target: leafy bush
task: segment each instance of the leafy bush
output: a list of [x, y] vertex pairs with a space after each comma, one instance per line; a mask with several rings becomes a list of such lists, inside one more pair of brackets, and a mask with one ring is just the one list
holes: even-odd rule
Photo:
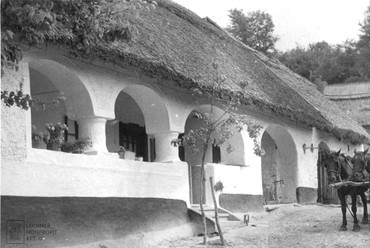
[[220, 181], [218, 181], [214, 186], [214, 190], [217, 192], [222, 192], [222, 191], [224, 187], [222, 182]]
[[92, 141], [89, 139], [91, 138], [82, 138], [72, 142], [66, 142], [61, 145], [61, 151], [69, 153], [76, 153], [80, 154], [84, 152], [87, 149], [91, 147], [92, 147]]

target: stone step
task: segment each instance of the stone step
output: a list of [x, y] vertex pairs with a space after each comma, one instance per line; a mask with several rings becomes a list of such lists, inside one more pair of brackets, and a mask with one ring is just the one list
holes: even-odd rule
[[[229, 216], [229, 214], [221, 214], [219, 213], [218, 215], [219, 219], [228, 220]], [[211, 215], [206, 215], [214, 219], [215, 217], [215, 215], [213, 214]]]
[[[204, 208], [205, 213], [210, 212], [214, 212], [214, 207], [207, 206], [203, 206], [203, 210]], [[192, 204], [191, 207], [193, 209], [200, 211], [200, 205], [198, 204]], [[221, 208], [219, 208], [218, 211], [220, 213], [228, 213], [226, 212]]]
[[[220, 208], [218, 210], [219, 221], [225, 223], [226, 223], [230, 222], [234, 224], [237, 223], [241, 223], [242, 221], [237, 217], [233, 214], [224, 209]], [[215, 216], [214, 211], [215, 211], [214, 207], [204, 206], [203, 207], [204, 211], [206, 216], [214, 220], [215, 218]], [[193, 204], [192, 207], [192, 209], [196, 209], [195, 210], [200, 212], [200, 205], [198, 204]]]
[[[243, 221], [239, 217], [223, 208], [219, 208], [218, 211], [219, 218], [219, 222], [224, 231], [233, 228], [243, 225]], [[214, 207], [204, 206], [203, 207], [205, 211], [205, 214], [207, 218], [212, 220], [215, 224]], [[200, 205], [198, 204], [194, 204], [190, 206], [193, 210], [198, 212], [198, 213], [202, 212], [200, 210]]]

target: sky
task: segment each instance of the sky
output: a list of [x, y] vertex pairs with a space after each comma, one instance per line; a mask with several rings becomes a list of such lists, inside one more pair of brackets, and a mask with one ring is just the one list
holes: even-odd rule
[[306, 48], [308, 44], [322, 41], [326, 41], [330, 44], [340, 44], [349, 39], [353, 39], [357, 40], [360, 33], [360, 28], [359, 23], [363, 21], [365, 11], [370, 4], [370, 0], [172, 0], [175, 2], [189, 9], [202, 17], [208, 16], [220, 26], [224, 28], [229, 24], [228, 10], [235, 8], [241, 9], [246, 13], [250, 11], [262, 10], [270, 14], [275, 25], [275, 34], [279, 39], [275, 46], [278, 50], [283, 51], [292, 49], [298, 45]]

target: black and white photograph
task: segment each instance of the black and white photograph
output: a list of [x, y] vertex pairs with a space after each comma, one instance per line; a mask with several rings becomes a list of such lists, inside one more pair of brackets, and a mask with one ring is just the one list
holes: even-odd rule
[[370, 226], [368, 208], [370, 201], [370, 0], [78, 0], [1, 0], [1, 168], [0, 172], [1, 208], [1, 247], [8, 248], [215, 248], [222, 247], [245, 248], [370, 248]]

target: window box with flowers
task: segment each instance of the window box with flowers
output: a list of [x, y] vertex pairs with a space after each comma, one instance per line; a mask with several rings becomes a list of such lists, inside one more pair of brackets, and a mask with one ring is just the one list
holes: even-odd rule
[[57, 124], [48, 123], [44, 125], [49, 133], [48, 137], [44, 140], [47, 145], [47, 149], [50, 150], [59, 151], [60, 149], [60, 147], [64, 140], [64, 134], [67, 129], [68, 131], [68, 127], [64, 124], [62, 124], [58, 122]]

